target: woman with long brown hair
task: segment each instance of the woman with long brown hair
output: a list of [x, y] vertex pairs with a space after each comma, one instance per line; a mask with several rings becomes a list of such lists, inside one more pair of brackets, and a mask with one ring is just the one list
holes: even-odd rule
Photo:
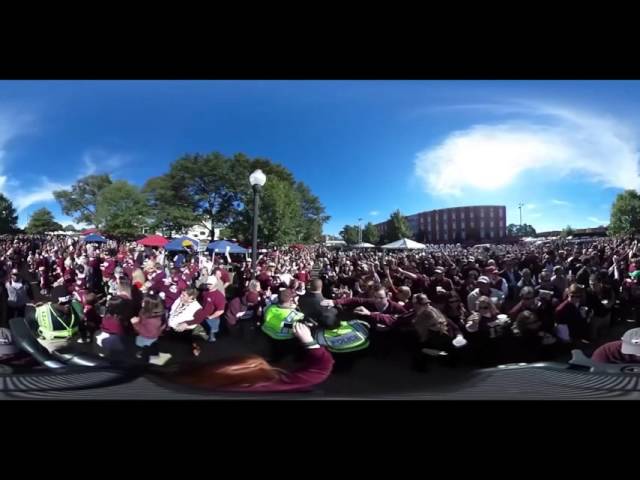
[[179, 384], [202, 389], [251, 392], [267, 392], [304, 391], [326, 380], [331, 373], [334, 363], [333, 357], [327, 350], [316, 343], [308, 326], [301, 322], [295, 322], [293, 328], [294, 335], [306, 348], [305, 364], [299, 368], [289, 372], [271, 365], [263, 358], [256, 355], [252, 355], [225, 361], [219, 363], [191, 368], [167, 377]]
[[415, 319], [414, 326], [417, 336], [419, 352], [416, 352], [417, 356], [415, 365], [419, 369], [423, 369], [429, 358], [437, 358], [442, 359], [449, 364], [456, 364], [460, 358], [459, 351], [468, 344], [457, 325], [449, 319], [439, 310], [430, 305], [422, 309]]

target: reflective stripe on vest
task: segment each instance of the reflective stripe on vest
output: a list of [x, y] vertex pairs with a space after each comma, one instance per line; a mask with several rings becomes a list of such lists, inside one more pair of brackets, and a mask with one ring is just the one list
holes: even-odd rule
[[356, 351], [364, 349], [369, 346], [368, 333], [368, 327], [362, 322], [357, 320], [353, 320], [348, 322], [342, 321], [337, 329], [329, 330], [321, 330], [316, 333], [316, 341], [321, 345], [325, 346], [330, 351], [336, 353], [343, 353]]
[[292, 328], [294, 323], [304, 318], [303, 314], [291, 308], [283, 308], [277, 305], [270, 305], [265, 311], [263, 324], [261, 328], [264, 333], [277, 340], [285, 340], [294, 338], [293, 330]]
[[[76, 305], [72, 305], [71, 311], [71, 320], [69, 325], [65, 324], [63, 320], [54, 312], [52, 311], [52, 307], [48, 304], [36, 308], [36, 318], [39, 327], [38, 332], [40, 336], [46, 340], [51, 340], [57, 338], [68, 338], [74, 335], [78, 330], [77, 314]], [[54, 315], [57, 319], [65, 328], [61, 330], [54, 330], [53, 326], [52, 315]]]

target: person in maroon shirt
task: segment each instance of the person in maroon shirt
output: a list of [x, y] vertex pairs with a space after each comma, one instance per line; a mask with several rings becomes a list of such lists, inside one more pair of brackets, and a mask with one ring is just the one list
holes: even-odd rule
[[388, 299], [387, 293], [385, 287], [381, 287], [374, 290], [373, 294], [373, 298], [365, 298], [359, 297], [353, 298], [343, 298], [332, 301], [326, 301], [327, 305], [333, 304], [340, 307], [356, 307], [352, 312], [369, 318], [376, 323], [381, 323], [385, 325], [390, 325], [394, 323], [397, 317], [396, 316], [402, 315], [407, 313], [407, 309], [401, 305]]
[[448, 298], [448, 293], [453, 290], [453, 285], [451, 281], [444, 277], [444, 268], [440, 267], [436, 267], [434, 271], [434, 276], [431, 280], [426, 290], [427, 296], [435, 303], [446, 303], [446, 299]]
[[198, 367], [172, 375], [168, 378], [177, 383], [197, 388], [243, 392], [298, 392], [308, 390], [327, 379], [332, 371], [334, 363], [333, 357], [327, 350], [316, 343], [309, 328], [301, 322], [295, 322], [293, 332], [297, 339], [304, 345], [306, 352], [303, 365], [299, 368], [290, 372], [274, 367], [261, 357], [257, 356], [249, 356], [236, 360]]
[[640, 363], [640, 327], [626, 331], [621, 340], [607, 343], [599, 347], [592, 355], [592, 360], [599, 363], [612, 363], [616, 364], [635, 363]]
[[555, 311], [556, 322], [561, 326], [566, 326], [568, 329], [571, 342], [581, 341], [583, 343], [589, 343], [589, 336], [588, 319], [592, 311], [586, 306], [585, 288], [577, 284], [574, 284], [569, 287], [569, 298], [559, 305]]
[[295, 278], [299, 281], [306, 285], [310, 282], [311, 278], [309, 273], [307, 272], [304, 264], [300, 264], [299, 269], [299, 271], [295, 274]]
[[274, 267], [270, 266], [268, 268], [262, 269], [258, 275], [257, 274], [257, 279], [260, 283], [261, 290], [265, 291], [273, 286], [273, 279]]
[[224, 296], [219, 290], [219, 280], [213, 275], [208, 278], [207, 284], [208, 290], [202, 293], [199, 302], [203, 307], [196, 312], [192, 321], [186, 323], [190, 325], [203, 323], [205, 320], [209, 328], [209, 334], [208, 341], [213, 342], [217, 341], [215, 335], [219, 329], [220, 319], [224, 312], [226, 304], [226, 300]]

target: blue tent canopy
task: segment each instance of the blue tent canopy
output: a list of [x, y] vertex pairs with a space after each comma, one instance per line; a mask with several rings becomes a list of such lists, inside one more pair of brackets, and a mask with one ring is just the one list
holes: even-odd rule
[[171, 252], [184, 251], [185, 249], [182, 244], [186, 240], [190, 241], [193, 245], [196, 251], [199, 245], [198, 240], [185, 236], [181, 236], [183, 237], [176, 238], [167, 243], [164, 248], [167, 251]]
[[235, 243], [225, 240], [220, 240], [218, 241], [210, 242], [207, 247], [207, 250], [212, 251], [216, 250], [221, 253], [225, 253], [229, 246], [229, 253], [234, 253], [245, 254], [249, 251]]
[[96, 234], [92, 234], [85, 236], [83, 239], [84, 242], [91, 243], [106, 243], [107, 241], [105, 238], [100, 235]]

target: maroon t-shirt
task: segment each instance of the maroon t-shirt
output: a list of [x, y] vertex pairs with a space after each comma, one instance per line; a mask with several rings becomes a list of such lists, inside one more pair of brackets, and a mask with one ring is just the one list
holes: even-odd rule
[[599, 347], [593, 354], [591, 358], [594, 362], [603, 363], [613, 363], [617, 364], [630, 363], [640, 363], [640, 356], [623, 354], [621, 351], [622, 341], [618, 339], [618, 341], [609, 342]]

